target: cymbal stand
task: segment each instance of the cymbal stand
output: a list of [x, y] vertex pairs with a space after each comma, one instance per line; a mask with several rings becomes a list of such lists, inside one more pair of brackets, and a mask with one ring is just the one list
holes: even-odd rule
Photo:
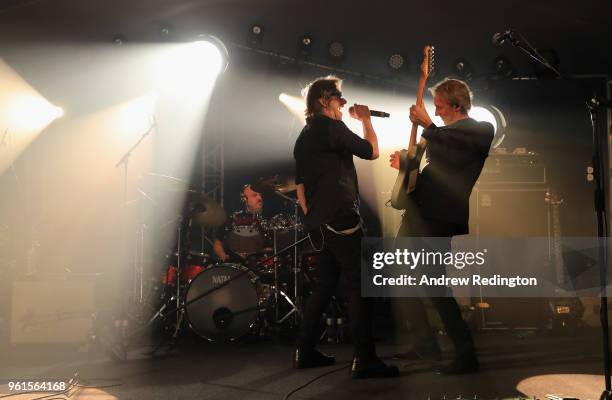
[[[293, 260], [294, 298], [294, 304], [281, 290], [280, 292], [291, 305], [294, 308], [280, 320], [278, 318], [278, 301], [276, 296], [276, 300], [277, 322], [282, 322], [291, 314], [295, 312], [294, 317], [294, 324], [299, 325], [299, 318], [301, 307], [301, 303], [299, 295], [299, 279], [300, 267], [298, 259], [298, 246], [293, 246]], [[288, 196], [277, 190], [275, 190], [275, 194], [290, 202], [294, 209], [294, 243], [298, 243], [298, 229], [299, 207], [299, 202], [298, 200]], [[275, 286], [278, 287], [277, 269], [275, 267]], [[275, 234], [275, 252], [277, 251], [276, 246], [276, 231]]]

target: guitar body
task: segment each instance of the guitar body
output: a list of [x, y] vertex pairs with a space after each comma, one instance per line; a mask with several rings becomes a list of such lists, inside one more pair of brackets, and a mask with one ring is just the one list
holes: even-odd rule
[[400, 151], [400, 167], [393, 189], [390, 201], [391, 206], [396, 209], [401, 210], [408, 208], [410, 197], [410, 193], [413, 191], [416, 184], [416, 178], [418, 174], [418, 170], [421, 159], [424, 153], [424, 147], [416, 146], [416, 154], [411, 157], [408, 151], [404, 150]]
[[[402, 150], [400, 153], [400, 159], [399, 172], [391, 196], [390, 203], [393, 208], [400, 210], [404, 210], [409, 207], [410, 199], [410, 193], [415, 189], [419, 165], [426, 147], [425, 140], [417, 145], [416, 140], [417, 126], [413, 123], [409, 140], [408, 149], [411, 151]], [[426, 46], [424, 49], [424, 57], [421, 66], [421, 73], [416, 103], [423, 106], [423, 94], [427, 78], [433, 68], [433, 59], [434, 51], [432, 46]]]

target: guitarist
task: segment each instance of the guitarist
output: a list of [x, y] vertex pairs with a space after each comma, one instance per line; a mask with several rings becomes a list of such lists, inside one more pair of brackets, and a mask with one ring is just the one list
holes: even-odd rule
[[[468, 116], [471, 105], [472, 93], [465, 82], [455, 79], [445, 79], [430, 89], [434, 99], [435, 115], [442, 119], [444, 126], [438, 127], [433, 123], [423, 105], [413, 105], [410, 109], [410, 120], [424, 128], [419, 146], [426, 147], [419, 164], [415, 190], [409, 194], [410, 204], [403, 216], [397, 237], [434, 237], [445, 238], [443, 248], [433, 249], [442, 252], [450, 251], [452, 235], [468, 234], [469, 198], [473, 187], [480, 174], [494, 135], [493, 126], [486, 122], [478, 122]], [[456, 300], [446, 292], [438, 293], [428, 289], [427, 293], [438, 312], [455, 347], [456, 357], [450, 364], [442, 368], [443, 373], [469, 373], [478, 371], [479, 367], [473, 344], [471, 333], [463, 320]], [[440, 351], [425, 312], [423, 304], [419, 298], [405, 298], [402, 302], [414, 328], [417, 339], [416, 349], [425, 349], [430, 355], [439, 356]], [[390, 158], [391, 168], [400, 169], [400, 152], [396, 151]]]

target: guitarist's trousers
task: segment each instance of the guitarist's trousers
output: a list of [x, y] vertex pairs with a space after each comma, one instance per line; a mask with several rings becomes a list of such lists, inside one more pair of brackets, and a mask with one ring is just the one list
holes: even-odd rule
[[[413, 238], [417, 247], [432, 251], [439, 251], [444, 253], [451, 250], [451, 238], [458, 227], [454, 223], [423, 218], [418, 212], [411, 212], [404, 215], [397, 237]], [[469, 329], [462, 317], [460, 309], [454, 297], [450, 296], [450, 292], [447, 288], [429, 287], [425, 293], [439, 314], [446, 330], [454, 345], [458, 357], [474, 352], [473, 340]], [[401, 310], [404, 320], [401, 322], [409, 322], [415, 335], [418, 345], [429, 345], [437, 343], [424, 306], [422, 297], [406, 297], [404, 298], [395, 298], [393, 303], [396, 310]], [[428, 248], [426, 241], [419, 238], [436, 237], [436, 248]], [[442, 268], [434, 268], [441, 274], [446, 269]]]

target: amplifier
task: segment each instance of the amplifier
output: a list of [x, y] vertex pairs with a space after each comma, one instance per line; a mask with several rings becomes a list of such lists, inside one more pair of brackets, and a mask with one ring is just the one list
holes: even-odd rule
[[[551, 239], [550, 209], [547, 200], [548, 189], [536, 186], [482, 187], [474, 187], [470, 201], [470, 235], [484, 237], [546, 237]], [[547, 298], [480, 298], [474, 292], [473, 304], [477, 304], [478, 316], [478, 327], [482, 329], [542, 329], [548, 326], [550, 321], [549, 302]], [[527, 256], [524, 261], [521, 254], [517, 254], [517, 262], [513, 267], [515, 272], [519, 273], [546, 267], [543, 265], [532, 265]]]
[[69, 343], [74, 344], [87, 342], [92, 335], [95, 306], [95, 277], [81, 277], [68, 280], [59, 278], [50, 278], [31, 280], [15, 281], [12, 285], [10, 329], [10, 345], [31, 344], [54, 344]]
[[479, 186], [474, 188], [470, 198], [470, 233], [477, 236], [518, 237], [526, 236], [539, 237], [550, 237], [551, 233], [550, 221], [549, 204], [546, 199], [549, 188], [537, 187], [485, 187]]
[[539, 159], [538, 155], [532, 152], [520, 152], [508, 153], [495, 151], [489, 154], [476, 185], [523, 185], [546, 184], [546, 171], [545, 167]]

